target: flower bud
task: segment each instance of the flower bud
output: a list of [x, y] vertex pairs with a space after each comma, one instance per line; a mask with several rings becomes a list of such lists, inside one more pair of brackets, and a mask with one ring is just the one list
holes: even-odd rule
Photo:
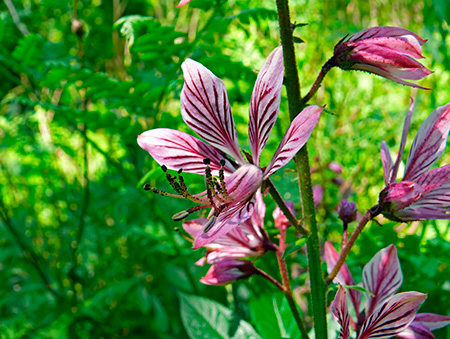
[[346, 200], [344, 200], [339, 204], [338, 209], [339, 218], [346, 224], [348, 224], [353, 221], [356, 220], [357, 214], [356, 204], [353, 202], [349, 202]]
[[424, 89], [420, 86], [404, 80], [419, 80], [433, 73], [413, 58], [423, 58], [421, 47], [426, 41], [411, 31], [401, 28], [380, 26], [367, 29], [342, 40], [335, 46], [333, 60], [334, 64], [344, 70], [361, 70], [381, 76], [401, 84]]

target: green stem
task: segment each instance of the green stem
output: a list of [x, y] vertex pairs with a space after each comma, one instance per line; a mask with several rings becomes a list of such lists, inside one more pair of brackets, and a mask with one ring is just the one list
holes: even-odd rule
[[282, 279], [284, 291], [283, 291], [287, 300], [292, 313], [299, 329], [301, 333], [303, 339], [309, 339], [308, 333], [302, 318], [301, 317], [292, 293], [292, 291], [290, 283], [289, 274], [285, 260], [282, 257], [285, 251], [286, 245], [286, 233], [287, 227], [280, 227], [280, 237], [279, 246], [276, 252], [276, 255], [278, 262]]
[[269, 192], [274, 200], [280, 208], [286, 217], [290, 222], [296, 229], [296, 230], [304, 236], [307, 237], [309, 234], [308, 230], [302, 225], [303, 221], [299, 222], [289, 209], [276, 188], [273, 183], [269, 178], [266, 182], [267, 184], [270, 188]]
[[[310, 233], [307, 241], [308, 263], [310, 275], [313, 317], [314, 319], [315, 339], [327, 339], [326, 302], [326, 286], [324, 283], [321, 265], [320, 250], [317, 225], [315, 215], [315, 208], [313, 198], [308, 155], [306, 143], [295, 158], [299, 177], [300, 191], [302, 201], [303, 215], [305, 219], [305, 223]], [[300, 87], [291, 25], [288, 0], [276, 0], [281, 40], [283, 50], [285, 73], [285, 84], [287, 92], [289, 111], [291, 121], [295, 118], [300, 111], [304, 108], [306, 103], [301, 101]]]

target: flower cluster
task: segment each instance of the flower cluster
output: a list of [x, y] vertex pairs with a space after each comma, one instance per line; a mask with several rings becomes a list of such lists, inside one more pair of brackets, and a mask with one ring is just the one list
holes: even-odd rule
[[[384, 338], [395, 336], [407, 339], [422, 338], [435, 338], [430, 331], [450, 324], [450, 317], [427, 313], [416, 314], [417, 310], [426, 299], [426, 295], [418, 292], [406, 292], [395, 294], [401, 285], [403, 278], [395, 246], [391, 245], [379, 251], [363, 269], [362, 287], [367, 290], [366, 297], [367, 303], [365, 309], [360, 312], [361, 292], [352, 288], [348, 291], [357, 317], [356, 321], [351, 318], [348, 311], [346, 293], [342, 285], [356, 285], [353, 278], [345, 263], [333, 282], [341, 284], [331, 307], [332, 313], [341, 326], [340, 339], [350, 339], [350, 325], [358, 332], [357, 339]], [[332, 271], [339, 255], [330, 243], [326, 241], [325, 246], [324, 260], [327, 264], [328, 273]]]
[[[176, 196], [188, 199], [200, 205], [177, 214], [174, 219], [180, 220], [201, 209], [210, 208], [209, 220], [204, 226], [203, 231], [198, 233], [193, 248], [198, 248], [213, 241], [226, 234], [253, 215], [255, 203], [255, 195], [265, 180], [276, 171], [288, 163], [309, 138], [320, 117], [323, 107], [317, 106], [308, 106], [292, 121], [269, 164], [263, 168], [260, 163], [260, 155], [265, 146], [278, 115], [283, 77], [283, 56], [281, 47], [277, 47], [269, 56], [259, 72], [251, 97], [249, 117], [249, 144], [252, 155], [252, 163], [247, 163], [240, 151], [237, 138], [237, 134], [224, 83], [210, 71], [198, 62], [188, 59], [182, 65], [185, 81], [181, 96], [181, 114], [187, 125], [208, 143], [208, 144], [186, 133], [164, 128], [149, 130], [138, 136], [138, 144], [145, 150], [164, 168], [205, 175], [207, 190], [199, 194], [190, 194], [180, 174], [179, 180], [167, 173], [167, 177], [173, 188], [180, 194]], [[175, 196], [158, 190], [153, 188], [154, 192]]]

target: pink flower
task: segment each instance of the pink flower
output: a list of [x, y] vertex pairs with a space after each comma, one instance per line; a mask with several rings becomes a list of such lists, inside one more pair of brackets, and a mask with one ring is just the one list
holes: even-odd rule
[[[254, 208], [255, 193], [259, 190], [263, 181], [290, 161], [300, 148], [305, 144], [318, 121], [323, 107], [310, 106], [305, 109], [294, 119], [280, 143], [278, 149], [267, 167], [261, 168], [260, 155], [267, 141], [278, 115], [283, 77], [283, 61], [282, 50], [279, 46], [269, 56], [260, 71], [251, 97], [249, 123], [249, 142], [253, 160], [251, 164], [247, 163], [240, 151], [237, 138], [237, 134], [224, 83], [200, 63], [187, 59], [182, 65], [185, 81], [181, 96], [181, 113], [185, 123], [210, 145], [181, 131], [162, 128], [147, 131], [138, 136], [138, 144], [149, 153], [160, 165], [175, 170], [206, 175], [207, 191], [195, 195], [189, 194], [183, 183], [172, 182], [173, 187], [180, 193], [180, 197], [187, 198], [199, 204], [198, 207], [179, 213], [176, 218], [183, 219], [192, 212], [202, 208], [211, 208], [209, 220], [204, 229], [196, 238], [194, 247], [198, 248], [224, 235], [251, 216]], [[168, 178], [173, 181], [176, 179], [168, 174]], [[212, 176], [218, 174], [219, 178]]]
[[450, 104], [435, 109], [428, 117], [420, 128], [413, 142], [407, 162], [402, 182], [395, 182], [400, 162], [402, 157], [413, 109], [413, 101], [405, 121], [400, 148], [395, 164], [392, 162], [387, 144], [383, 141], [381, 145], [381, 155], [386, 186], [379, 196], [379, 205], [381, 213], [388, 218], [397, 221], [406, 221], [436, 219], [450, 219], [450, 165], [430, 170], [431, 166], [440, 158], [445, 148], [450, 128]]
[[[202, 266], [206, 263], [213, 264], [225, 259], [230, 259], [255, 258], [261, 256], [269, 250], [273, 250], [274, 246], [270, 241], [267, 234], [264, 229], [264, 225], [265, 205], [262, 199], [261, 193], [259, 190], [256, 195], [256, 202], [254, 212], [250, 218], [244, 221], [232, 230], [211, 242], [204, 245], [207, 251], [205, 257], [195, 263]], [[208, 221], [207, 219], [195, 219], [183, 222], [183, 227], [185, 231], [195, 238], [202, 233], [204, 226]]]
[[255, 267], [251, 261], [246, 260], [224, 259], [212, 265], [205, 276], [200, 280], [203, 284], [220, 286], [233, 282], [237, 280], [249, 278], [253, 274], [258, 273]]
[[[251, 261], [237, 259], [250, 258], [256, 258], [264, 254], [269, 250], [275, 250], [275, 246], [270, 241], [267, 234], [264, 229], [265, 206], [260, 190], [256, 194], [256, 203], [254, 212], [251, 217], [227, 233], [211, 242], [204, 245], [207, 251], [205, 257], [197, 261], [196, 265], [212, 264], [206, 275], [200, 281], [203, 283], [211, 285], [221, 285], [232, 282], [238, 279], [244, 279], [255, 273], [256, 269]], [[196, 219], [183, 222], [183, 227], [191, 236], [196, 237], [202, 232], [207, 219]]]
[[[450, 317], [427, 313], [415, 314], [427, 295], [417, 292], [408, 292], [395, 294], [401, 285], [403, 278], [395, 246], [391, 245], [386, 248], [380, 250], [364, 268], [362, 286], [371, 293], [366, 295], [367, 304], [364, 311], [359, 312], [360, 290], [350, 290], [350, 296], [356, 312], [357, 321], [352, 321], [349, 315], [347, 307], [347, 301], [344, 289], [341, 285], [332, 304], [331, 310], [335, 318], [341, 325], [341, 333], [340, 338], [347, 339], [351, 336], [349, 326], [351, 322], [359, 332], [356, 339], [381, 338], [396, 336], [407, 339], [420, 338], [435, 338], [430, 331], [450, 324]], [[345, 264], [334, 281], [340, 284], [354, 285], [354, 280]], [[327, 241], [325, 259], [328, 271], [332, 270], [336, 262], [335, 258], [337, 253]], [[357, 298], [353, 298], [355, 294], [359, 294]]]
[[178, 8], [183, 6], [193, 0], [181, 0], [176, 7]]
[[335, 46], [333, 59], [336, 65], [345, 70], [361, 70], [376, 74], [401, 84], [425, 89], [415, 84], [404, 80], [419, 80], [433, 73], [413, 58], [423, 58], [421, 46], [427, 41], [410, 31], [402, 28], [380, 26], [367, 29], [353, 35], [347, 39], [340, 42]]
[[[274, 226], [279, 229], [286, 228], [287, 228], [292, 225], [291, 224], [291, 223], [287, 218], [279, 206], [276, 206], [276, 207], [273, 212]], [[288, 208], [292, 213], [294, 216], [296, 213], [295, 208], [293, 202], [289, 201], [285, 201], [286, 204]]]

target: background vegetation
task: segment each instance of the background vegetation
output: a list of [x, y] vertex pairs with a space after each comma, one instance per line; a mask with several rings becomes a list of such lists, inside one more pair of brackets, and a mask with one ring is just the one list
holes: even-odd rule
[[[182, 225], [171, 220], [171, 216], [189, 204], [150, 194], [141, 188], [144, 181], [163, 189], [169, 186], [157, 164], [136, 143], [136, 136], [149, 128], [168, 127], [189, 132], [179, 113], [179, 97], [183, 81], [180, 66], [187, 56], [201, 62], [225, 81], [242, 145], [246, 145], [248, 104], [257, 71], [279, 40], [274, 0], [233, 1], [197, 0], [178, 10], [175, 1], [137, 0], [76, 0], [71, 1], [42, 0], [5, 1], [0, 3], [0, 250], [0, 338], [183, 338], [216, 328], [209, 337], [247, 338], [259, 334], [262, 338], [299, 337], [281, 294], [258, 276], [226, 288], [205, 286], [197, 282], [207, 268], [193, 265], [203, 252], [190, 250], [191, 245], [174, 228]], [[308, 90], [323, 63], [331, 56], [334, 45], [344, 36], [375, 25], [393, 25], [408, 28], [429, 40], [424, 47], [425, 65], [435, 72], [420, 83], [432, 91], [414, 90], [368, 74], [332, 70], [312, 103], [325, 104], [335, 114], [324, 114], [309, 143], [314, 184], [323, 186], [325, 195], [318, 209], [321, 234], [338, 243], [341, 228], [335, 208], [343, 197], [356, 202], [360, 213], [375, 204], [383, 183], [379, 146], [382, 139], [396, 152], [410, 96], [416, 97], [416, 105], [407, 151], [419, 126], [433, 109], [449, 102], [450, 54], [450, 7], [445, 0], [422, 1], [404, 0], [305, 0], [291, 1], [292, 21], [308, 24], [294, 31], [304, 42], [296, 45], [303, 91]], [[421, 311], [450, 315], [450, 233], [447, 221], [399, 224], [381, 220], [383, 227], [373, 223], [364, 232], [347, 262], [359, 283], [362, 267], [378, 250], [392, 243], [397, 245], [405, 279], [401, 290], [430, 293]], [[301, 252], [290, 255], [296, 295], [305, 313], [308, 308], [308, 287], [305, 256]], [[289, 122], [285, 95], [277, 124], [262, 161], [267, 164]], [[298, 200], [298, 190], [293, 173], [286, 170], [275, 174], [274, 181], [287, 199]], [[275, 259], [269, 254], [257, 264], [278, 278]], [[267, 200], [266, 228], [271, 232], [273, 203]], [[343, 166], [339, 175], [327, 167], [332, 160]], [[187, 176], [191, 185], [201, 187], [202, 179]], [[439, 338], [450, 338], [449, 329], [434, 333]], [[450, 163], [449, 150], [438, 163]], [[212, 310], [221, 311], [217, 318], [211, 318]]]

